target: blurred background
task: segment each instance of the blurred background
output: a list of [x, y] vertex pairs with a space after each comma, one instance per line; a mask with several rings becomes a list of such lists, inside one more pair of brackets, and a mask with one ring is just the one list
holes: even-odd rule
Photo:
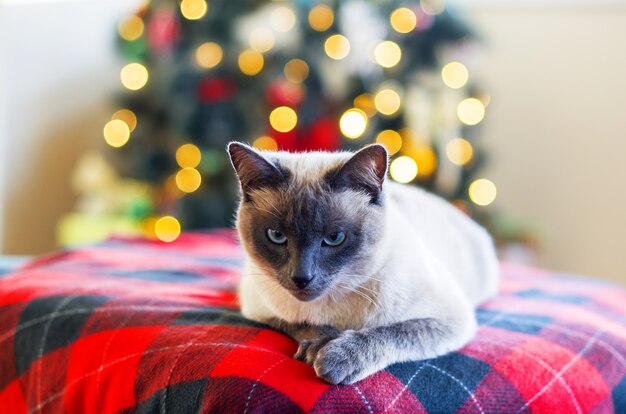
[[93, 242], [115, 234], [137, 235], [171, 241], [182, 231], [231, 225], [237, 188], [223, 149], [230, 139], [246, 141], [261, 149], [354, 149], [373, 141], [386, 145], [392, 155], [390, 178], [433, 190], [488, 227], [496, 238], [502, 259], [626, 282], [626, 75], [626, 0], [536, 0], [448, 0], [374, 1], [154, 0], [150, 2], [123, 0], [0, 0], [0, 255], [35, 255], [61, 247]]

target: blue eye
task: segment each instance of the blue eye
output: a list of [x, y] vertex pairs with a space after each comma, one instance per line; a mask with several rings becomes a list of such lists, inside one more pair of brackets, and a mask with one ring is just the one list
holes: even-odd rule
[[284, 244], [287, 242], [287, 237], [281, 232], [277, 230], [272, 229], [268, 229], [266, 233], [271, 242], [272, 242], [279, 245]]
[[323, 244], [327, 245], [328, 246], [335, 247], [341, 245], [344, 241], [346, 237], [345, 233], [343, 231], [339, 231], [326, 236], [323, 240]]

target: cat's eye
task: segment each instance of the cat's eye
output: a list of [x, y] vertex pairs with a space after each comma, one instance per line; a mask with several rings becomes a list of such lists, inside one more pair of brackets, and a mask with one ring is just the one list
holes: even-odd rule
[[268, 229], [266, 233], [269, 239], [272, 243], [279, 244], [279, 245], [284, 244], [287, 242], [287, 237], [283, 233], [278, 230], [272, 229]]
[[344, 232], [342, 231], [337, 231], [339, 232], [332, 233], [323, 238], [323, 244], [328, 246], [335, 247], [341, 245], [345, 240], [346, 236]]

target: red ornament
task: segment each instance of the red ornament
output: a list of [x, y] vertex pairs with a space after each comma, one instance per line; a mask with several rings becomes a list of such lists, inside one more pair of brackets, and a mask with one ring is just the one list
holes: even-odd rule
[[304, 97], [304, 89], [298, 85], [284, 81], [278, 80], [269, 84], [266, 90], [266, 98], [270, 106], [276, 107], [279, 106], [288, 106], [294, 108], [298, 106]]
[[152, 13], [147, 26], [147, 41], [154, 54], [163, 54], [171, 50], [172, 47], [179, 36], [180, 29], [174, 9], [171, 7], [160, 7]]
[[313, 150], [332, 151], [338, 149], [340, 146], [340, 137], [337, 120], [330, 117], [323, 117], [300, 134], [300, 150]]
[[198, 90], [198, 99], [202, 102], [217, 102], [231, 99], [237, 94], [237, 85], [233, 80], [225, 78], [206, 78], [199, 83]]

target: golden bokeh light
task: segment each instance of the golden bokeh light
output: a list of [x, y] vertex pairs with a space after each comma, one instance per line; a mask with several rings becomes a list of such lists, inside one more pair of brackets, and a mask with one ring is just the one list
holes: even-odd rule
[[113, 147], [118, 148], [122, 146], [127, 143], [130, 137], [130, 131], [129, 127], [125, 121], [118, 119], [113, 119], [105, 124], [103, 129], [103, 133], [105, 140], [107, 144]]
[[325, 4], [321, 4], [316, 6], [311, 9], [308, 16], [308, 20], [311, 27], [318, 32], [322, 32], [328, 30], [332, 25], [334, 21], [334, 14], [332, 8]]
[[423, 12], [428, 15], [432, 15], [432, 16], [441, 14], [445, 10], [446, 4], [446, 0], [420, 0], [420, 7]]
[[196, 49], [195, 56], [196, 63], [201, 67], [207, 69], [213, 68], [218, 65], [221, 61], [223, 57], [223, 51], [220, 45], [214, 42], [207, 42], [202, 44]]
[[259, 73], [263, 68], [264, 64], [264, 60], [263, 56], [259, 51], [248, 49], [241, 52], [238, 59], [238, 64], [241, 71], [245, 74], [249, 76], [253, 76]]
[[392, 41], [383, 41], [376, 46], [374, 50], [374, 58], [377, 63], [381, 66], [385, 68], [390, 68], [396, 66], [400, 62], [402, 54], [401, 50], [398, 44]]
[[278, 150], [278, 145], [275, 139], [269, 136], [261, 136], [254, 140], [252, 146], [253, 144], [253, 147], [261, 150], [276, 151]]
[[389, 172], [392, 179], [400, 183], [408, 183], [412, 181], [417, 176], [418, 172], [418, 166], [416, 162], [411, 157], [405, 156], [400, 156], [391, 162], [389, 169]]
[[327, 55], [331, 58], [336, 60], [340, 60], [346, 57], [350, 52], [350, 44], [347, 38], [339, 34], [335, 34], [327, 38], [324, 44], [324, 48]]
[[118, 27], [118, 32], [121, 38], [128, 41], [132, 41], [137, 39], [143, 34], [144, 30], [144, 25], [143, 20], [139, 17], [135, 15], [131, 15], [124, 18], [119, 22]]
[[124, 121], [128, 126], [130, 132], [134, 131], [136, 127], [137, 123], [137, 119], [135, 114], [131, 110], [125, 109], [120, 109], [113, 114], [111, 118], [112, 120], [118, 119]]
[[471, 201], [480, 206], [486, 206], [492, 203], [496, 198], [497, 194], [497, 190], [495, 184], [491, 181], [487, 179], [482, 178], [476, 180], [470, 185], [469, 190], [469, 194]]
[[138, 90], [145, 86], [148, 81], [149, 76], [147, 68], [143, 65], [139, 63], [130, 63], [123, 67], [120, 73], [120, 78], [122, 85], [128, 89], [133, 91]]
[[398, 8], [392, 12], [390, 17], [390, 21], [392, 28], [396, 31], [400, 33], [408, 33], [415, 29], [417, 22], [417, 18], [414, 12], [407, 8]]
[[470, 162], [473, 156], [473, 148], [470, 142], [462, 138], [457, 138], [452, 140], [447, 144], [446, 149], [446, 154], [448, 158], [453, 164], [461, 166], [465, 165]]
[[270, 124], [276, 131], [285, 133], [290, 131], [296, 127], [297, 121], [297, 115], [295, 111], [291, 108], [286, 106], [282, 106], [274, 109], [270, 114], [269, 118]]
[[491, 95], [487, 92], [482, 92], [478, 98], [483, 104], [486, 109], [489, 105], [491, 101]]
[[179, 147], [176, 152], [176, 160], [178, 165], [182, 168], [195, 168], [200, 164], [201, 160], [201, 151], [196, 145], [188, 143], [190, 144], [185, 144]]
[[419, 175], [424, 176], [428, 176], [432, 175], [435, 171], [438, 164], [437, 157], [433, 149], [429, 146], [419, 146], [412, 150], [411, 154], [413, 158], [418, 165]]
[[365, 93], [356, 97], [353, 102], [354, 106], [355, 107], [365, 112], [368, 117], [373, 117], [376, 113], [376, 107], [374, 102], [374, 98], [369, 93]]
[[252, 31], [249, 36], [249, 41], [251, 48], [257, 51], [262, 53], [267, 52], [273, 48], [275, 43], [275, 38], [274, 33], [270, 30], [264, 27], [260, 27]]
[[357, 108], [351, 108], [343, 113], [338, 124], [343, 135], [351, 139], [355, 139], [363, 135], [367, 127], [368, 122], [368, 118], [365, 112]]
[[461, 88], [467, 84], [469, 77], [469, 73], [465, 65], [459, 62], [451, 62], [443, 66], [441, 74], [443, 82], [449, 87], [455, 89]]
[[293, 83], [300, 83], [304, 81], [308, 77], [309, 71], [308, 64], [304, 60], [300, 59], [293, 59], [285, 64], [284, 71], [285, 78], [289, 81]]
[[396, 154], [402, 147], [402, 138], [400, 134], [396, 131], [392, 130], [384, 130], [378, 134], [376, 138], [376, 142], [385, 146], [390, 156]]
[[457, 115], [461, 122], [467, 125], [475, 125], [479, 123], [483, 120], [485, 113], [485, 108], [482, 102], [475, 98], [467, 98], [460, 102], [457, 108]]
[[208, 9], [207, 4], [205, 0], [181, 0], [180, 7], [181, 13], [186, 19], [191, 20], [197, 20], [202, 18], [206, 13]]
[[175, 240], [179, 237], [181, 230], [180, 224], [177, 219], [171, 216], [164, 216], [157, 220], [154, 226], [154, 233], [159, 240], [166, 242], [171, 242]]
[[391, 89], [383, 89], [378, 92], [375, 96], [374, 100], [376, 108], [381, 114], [386, 115], [391, 115], [398, 111], [400, 107], [401, 103], [400, 97], [398, 93]]
[[201, 183], [201, 174], [195, 168], [187, 167], [178, 171], [176, 175], [176, 184], [178, 188], [182, 191], [186, 193], [190, 193], [196, 191], [199, 187]]
[[270, 16], [270, 24], [273, 29], [279, 32], [286, 32], [292, 29], [296, 22], [296, 17], [293, 11], [289, 8], [285, 6], [280, 6], [273, 10]]

